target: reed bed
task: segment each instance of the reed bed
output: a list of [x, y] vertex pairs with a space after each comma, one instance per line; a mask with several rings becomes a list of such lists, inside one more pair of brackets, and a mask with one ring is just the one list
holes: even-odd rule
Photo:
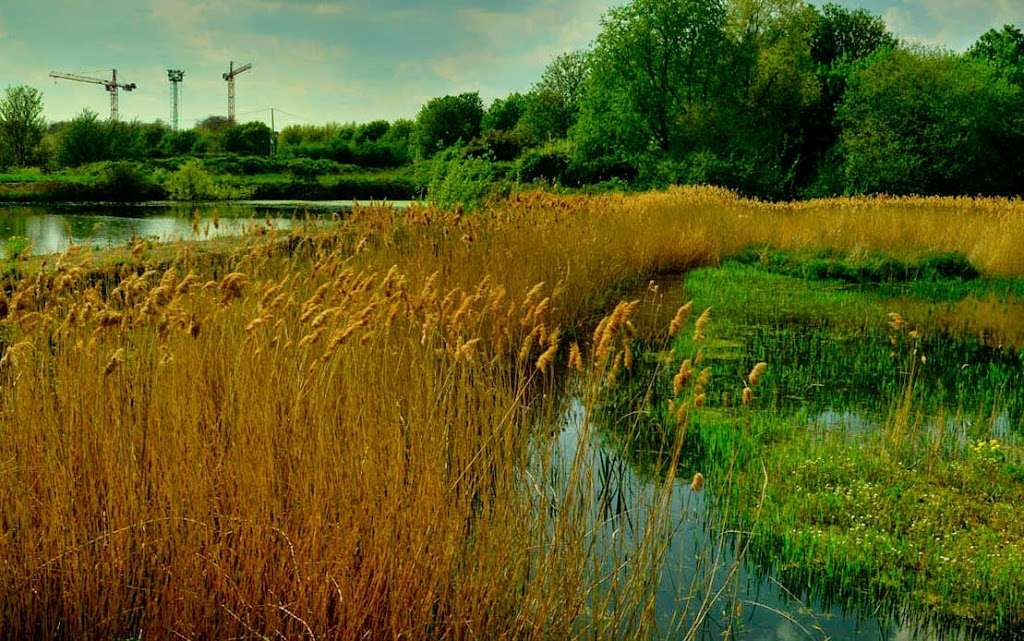
[[[403, 212], [384, 207], [359, 208], [343, 226], [310, 227], [285, 235], [263, 228], [212, 258], [187, 246], [150, 252], [140, 244], [117, 263], [78, 249], [7, 281], [0, 309], [0, 629], [7, 638], [264, 638], [364, 639], [645, 637], [653, 631], [651, 574], [659, 570], [656, 550], [630, 550], [610, 571], [593, 520], [592, 470], [582, 454], [566, 486], [550, 487], [551, 433], [558, 430], [558, 405], [551, 400], [581, 376], [590, 390], [630, 362], [631, 311], [615, 305], [623, 293], [655, 276], [710, 263], [751, 244], [964, 253], [984, 272], [1024, 275], [1022, 205], [1012, 201], [850, 200], [779, 206], [742, 201], [718, 189], [691, 189], [635, 196], [569, 197], [523, 194], [472, 217], [417, 207]], [[652, 510], [652, 533], [665, 515]]]

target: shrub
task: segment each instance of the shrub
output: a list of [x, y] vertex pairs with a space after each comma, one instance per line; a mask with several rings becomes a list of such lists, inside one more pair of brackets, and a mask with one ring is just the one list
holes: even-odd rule
[[240, 187], [231, 188], [217, 183], [215, 179], [204, 169], [202, 164], [195, 159], [184, 164], [175, 172], [168, 177], [164, 186], [170, 198], [174, 200], [191, 201], [243, 198], [251, 195], [251, 191]]
[[539, 181], [563, 184], [571, 184], [576, 182], [571, 174], [572, 160], [572, 149], [570, 143], [563, 141], [548, 144], [528, 151], [522, 155], [517, 162], [515, 172], [518, 180], [525, 183]]
[[428, 200], [434, 205], [444, 209], [450, 209], [459, 206], [471, 211], [479, 208], [493, 192], [496, 185], [494, 168], [491, 162], [475, 158], [455, 158], [448, 160], [435, 161], [433, 175], [429, 184], [427, 194]]

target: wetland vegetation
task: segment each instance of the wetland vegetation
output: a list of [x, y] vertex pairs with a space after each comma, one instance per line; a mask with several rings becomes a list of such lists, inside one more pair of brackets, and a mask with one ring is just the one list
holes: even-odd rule
[[[524, 193], [472, 217], [419, 206], [356, 208], [343, 226], [308, 220], [287, 230], [264, 227], [234, 242], [135, 246], [116, 260], [79, 246], [42, 263], [23, 256], [4, 286], [0, 494], [0, 619], [14, 636], [107, 639], [129, 636], [439, 637], [648, 638], [662, 634], [882, 639], [893, 633], [926, 640], [938, 629], [979, 638], [1013, 638], [1021, 627], [1021, 448], [1020, 346], [1021, 203], [1007, 200], [861, 199], [768, 205], [707, 188], [628, 196], [574, 197]], [[969, 224], [944, 224], [953, 213]]]
[[[66, 122], [46, 122], [42, 93], [24, 84], [0, 96], [0, 634], [5, 639], [585, 640], [786, 641], [1000, 641], [1024, 638], [1024, 43], [1019, 26], [991, 28], [963, 52], [908, 44], [869, 11], [795, 0], [629, 0], [605, 12], [590, 47], [557, 55], [530, 89], [485, 102], [477, 91], [430, 98], [410, 120], [270, 126], [211, 115], [190, 128], [102, 119], [88, 109]], [[251, 199], [335, 199], [329, 203], [262, 204]], [[264, 3], [266, 13], [297, 10], [296, 3]], [[326, 28], [334, 9], [310, 8]]]

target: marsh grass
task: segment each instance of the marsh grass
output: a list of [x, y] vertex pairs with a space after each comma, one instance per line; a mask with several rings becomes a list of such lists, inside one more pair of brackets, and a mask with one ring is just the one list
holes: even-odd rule
[[[763, 266], [727, 264], [721, 268], [695, 270], [687, 276], [685, 290], [697, 306], [713, 305], [722, 321], [706, 337], [704, 356], [713, 373], [708, 408], [689, 429], [687, 459], [713, 474], [734, 473], [734, 485], [719, 488], [716, 499], [736, 507], [734, 527], [751, 531], [756, 564], [794, 591], [857, 612], [890, 617], [987, 638], [1012, 638], [1021, 631], [1024, 587], [1020, 580], [1024, 551], [1019, 506], [1024, 499], [1020, 441], [1020, 356], [1017, 350], [983, 346], [980, 338], [944, 331], [928, 308], [946, 304], [921, 301], [913, 308], [926, 327], [899, 313], [883, 312], [895, 300], [873, 289], [838, 287], [807, 276], [782, 276]], [[675, 383], [663, 375], [647, 439], [669, 420], [673, 407], [665, 401]], [[853, 409], [872, 424], [848, 426], [822, 423], [822, 411]], [[763, 359], [771, 365], [756, 378], [766, 393], [735, 395], [728, 387], [754, 380], [751, 364]], [[694, 347], [691, 336], [680, 334], [671, 358], [685, 366]], [[770, 476], [764, 501], [755, 500], [766, 470]], [[737, 405], [758, 407], [753, 414]]]
[[[749, 245], [891, 249], [895, 246], [961, 252], [984, 273], [1022, 274], [1020, 204], [1012, 201], [858, 200], [775, 207], [738, 200], [724, 191], [701, 189], [635, 196], [569, 197], [523, 194], [470, 217], [419, 207], [401, 212], [385, 207], [358, 208], [343, 226], [308, 225], [285, 234], [259, 225], [248, 238], [207, 251], [187, 243], [173, 250], [141, 244], [112, 258], [79, 249], [20, 267], [4, 286], [0, 383], [0, 627], [11, 638], [286, 638], [355, 639], [648, 637], [654, 630], [654, 580], [664, 556], [658, 532], [668, 524], [667, 498], [677, 486], [671, 477], [658, 486], [644, 536], [611, 563], [599, 539], [612, 533], [595, 527], [594, 457], [575, 456], [566, 484], [551, 487], [551, 434], [561, 420], [552, 399], [580, 380], [591, 412], [643, 358], [636, 343], [646, 337], [644, 307], [618, 297], [657, 276], [709, 263]], [[706, 401], [707, 375], [697, 369], [676, 399], [674, 421], [685, 425]], [[971, 222], [965, 231], [947, 224], [952, 215]], [[664, 450], [678, 461], [681, 438]], [[662, 342], [670, 320], [653, 324]], [[682, 334], [703, 334], [688, 324]]]

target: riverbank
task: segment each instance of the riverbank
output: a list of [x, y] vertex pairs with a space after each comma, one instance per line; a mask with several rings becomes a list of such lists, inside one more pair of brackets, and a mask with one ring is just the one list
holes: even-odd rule
[[[78, 169], [47, 173], [31, 170], [0, 174], [0, 201], [23, 203], [90, 202], [138, 202], [170, 199], [174, 194], [174, 187], [168, 182], [173, 170], [149, 164], [124, 162], [120, 163], [99, 163]], [[208, 179], [214, 182], [225, 200], [410, 200], [420, 197], [424, 189], [410, 168], [371, 170], [350, 168], [340, 172], [298, 176], [281, 171], [254, 173], [227, 173], [210, 170]]]

